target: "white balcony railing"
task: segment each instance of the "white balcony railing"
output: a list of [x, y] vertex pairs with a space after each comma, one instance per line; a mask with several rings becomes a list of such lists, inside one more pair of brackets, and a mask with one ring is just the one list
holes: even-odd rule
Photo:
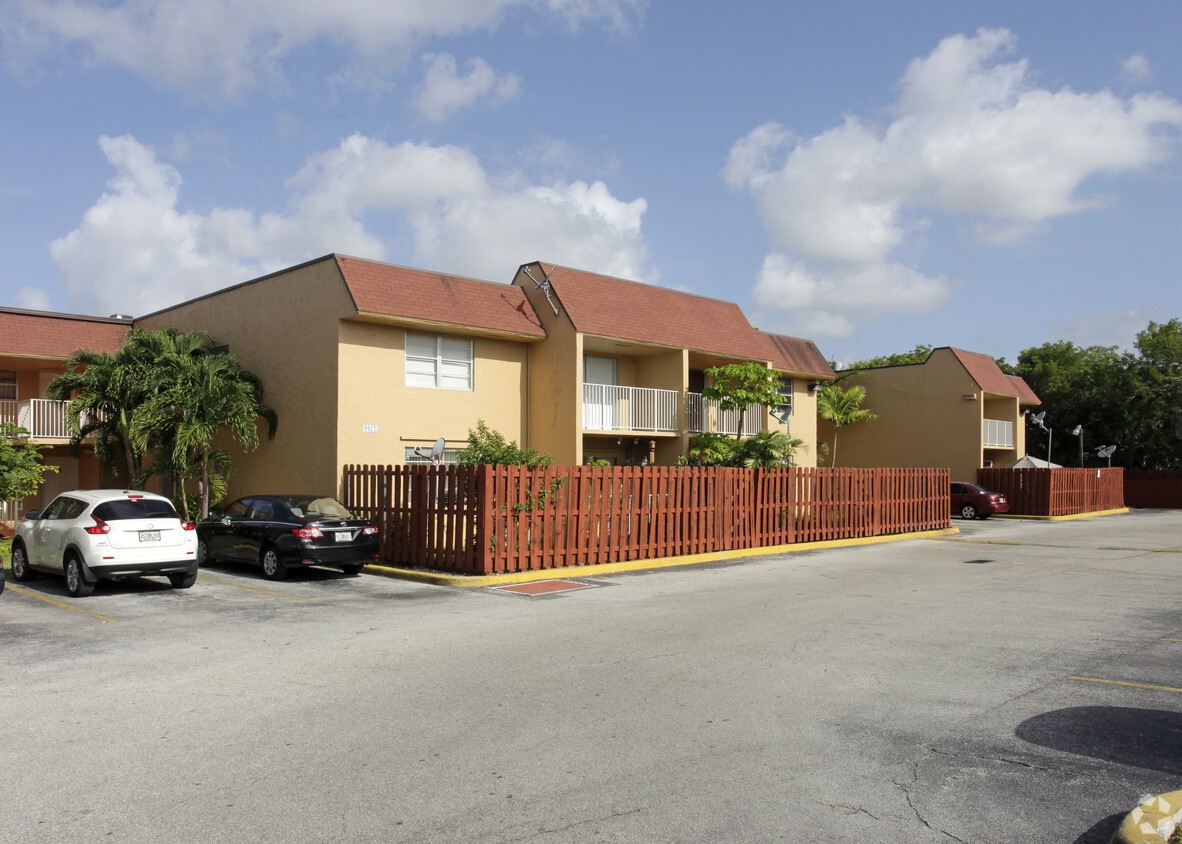
[[30, 399], [15, 401], [0, 401], [0, 422], [11, 422], [27, 430], [30, 437], [34, 439], [68, 439], [70, 435], [66, 413], [68, 402], [43, 399]]
[[679, 392], [672, 390], [643, 388], [583, 383], [583, 430], [677, 432], [677, 409]]
[[[739, 434], [740, 410], [725, 411], [721, 409], [717, 400], [709, 400], [699, 393], [687, 393], [688, 429], [690, 434], [707, 433], [716, 433], [734, 436]], [[763, 417], [766, 412], [760, 405], [750, 405], [742, 416], [742, 436], [751, 436], [762, 430]]]
[[982, 442], [984, 448], [1013, 448], [1013, 422], [989, 419], [983, 419]]

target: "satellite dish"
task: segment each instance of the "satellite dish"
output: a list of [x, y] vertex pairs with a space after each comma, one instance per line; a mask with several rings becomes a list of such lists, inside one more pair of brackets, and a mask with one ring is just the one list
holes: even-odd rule
[[1114, 453], [1117, 447], [1114, 444], [1109, 446], [1102, 446], [1097, 451], [1098, 456], [1102, 458], [1108, 458]]
[[1046, 411], [1043, 411], [1036, 414], [1031, 417], [1031, 421], [1035, 424], [1039, 426], [1043, 426], [1043, 421], [1045, 417]]
[[414, 447], [414, 454], [420, 457], [429, 459], [434, 466], [439, 466], [442, 460], [446, 439], [440, 436], [436, 441], [431, 449], [430, 453], [426, 453], [421, 447]]

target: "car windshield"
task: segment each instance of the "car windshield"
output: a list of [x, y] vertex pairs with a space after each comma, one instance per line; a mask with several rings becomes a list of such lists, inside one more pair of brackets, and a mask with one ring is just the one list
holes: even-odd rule
[[138, 498], [113, 500], [101, 503], [94, 508], [94, 515], [105, 522], [142, 519], [179, 519], [180, 517], [169, 502], [156, 499]]
[[314, 520], [323, 518], [334, 519], [351, 519], [355, 517], [343, 504], [332, 498], [307, 496], [286, 498], [284, 501], [293, 514], [298, 518]]

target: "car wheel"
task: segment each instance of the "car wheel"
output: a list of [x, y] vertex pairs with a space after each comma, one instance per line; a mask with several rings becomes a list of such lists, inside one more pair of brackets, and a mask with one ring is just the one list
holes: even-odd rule
[[264, 577], [274, 580], [280, 580], [286, 577], [287, 573], [287, 568], [281, 559], [276, 549], [272, 545], [263, 549], [260, 560], [262, 566]]
[[18, 542], [13, 544], [11, 554], [11, 568], [13, 579], [18, 582], [25, 582], [34, 579], [35, 574], [29, 566], [24, 546]]
[[76, 554], [72, 553], [65, 560], [66, 591], [72, 597], [87, 597], [93, 592], [94, 585], [86, 581], [83, 574], [81, 561]]
[[199, 567], [203, 567], [215, 562], [215, 558], [210, 553], [207, 541], [202, 538], [198, 538], [198, 545], [197, 555]]
[[192, 587], [197, 579], [197, 572], [186, 573], [182, 572], [180, 573], [172, 573], [168, 574], [169, 581], [172, 587], [176, 589], [186, 589]]
[[978, 515], [978, 511], [976, 506], [972, 504], [964, 504], [961, 509], [960, 512], [962, 518], [968, 520], [976, 519]]
[[361, 563], [359, 564], [354, 564], [342, 565], [341, 568], [344, 574], [349, 575], [358, 575], [363, 569], [365, 564]]

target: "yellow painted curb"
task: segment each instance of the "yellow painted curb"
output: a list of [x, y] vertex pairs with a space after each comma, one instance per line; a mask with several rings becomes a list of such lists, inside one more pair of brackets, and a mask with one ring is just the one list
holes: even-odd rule
[[1110, 840], [1110, 844], [1162, 844], [1168, 840], [1182, 821], [1182, 791], [1175, 791], [1147, 798], [1126, 816]]
[[692, 565], [776, 554], [840, 547], [847, 547], [915, 539], [940, 537], [959, 533], [959, 527], [885, 536], [780, 545], [749, 549], [740, 549], [664, 558], [658, 558], [581, 566], [571, 566], [523, 572], [492, 575], [456, 575], [398, 568], [380, 565], [367, 565], [365, 571], [370, 574], [436, 585], [466, 587], [483, 587], [562, 578], [586, 577], [624, 572]]
[[991, 518], [1051, 521], [1068, 521], [1109, 515], [1126, 514], [1130, 512], [1130, 508], [1124, 507], [1122, 508], [1068, 515], [1052, 516], [1046, 516], [1019, 514], [994, 514]]

